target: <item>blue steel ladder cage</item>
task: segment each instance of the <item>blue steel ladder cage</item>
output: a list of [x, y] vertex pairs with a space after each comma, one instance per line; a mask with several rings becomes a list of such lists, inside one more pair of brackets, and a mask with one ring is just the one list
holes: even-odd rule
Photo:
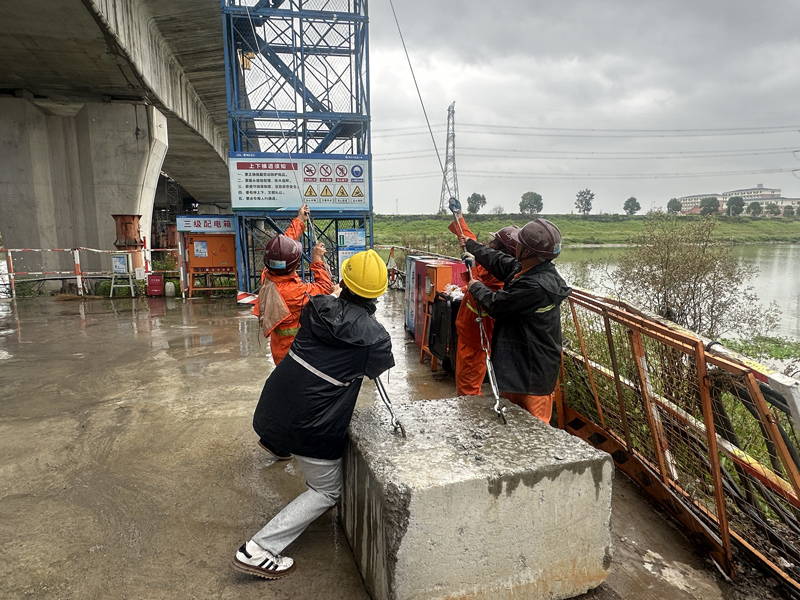
[[[310, 204], [313, 221], [302, 241], [306, 260], [314, 241], [323, 241], [329, 249], [329, 265], [336, 280], [338, 271], [339, 230], [364, 228], [367, 248], [372, 246], [372, 194], [368, 57], [368, 0], [221, 0], [224, 34], [233, 211], [236, 217], [239, 288], [250, 292], [259, 286], [264, 244], [273, 234], [286, 228], [302, 202]], [[346, 177], [319, 181], [304, 176], [303, 170], [329, 167], [346, 172]], [[283, 173], [268, 170], [235, 173], [236, 166], [250, 162], [270, 168], [275, 160], [291, 166]]]

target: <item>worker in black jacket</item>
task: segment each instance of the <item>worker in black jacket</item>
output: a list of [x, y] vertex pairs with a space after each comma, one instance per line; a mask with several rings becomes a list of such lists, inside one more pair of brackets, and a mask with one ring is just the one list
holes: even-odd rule
[[390, 336], [374, 316], [377, 298], [385, 292], [388, 282], [386, 266], [375, 250], [367, 250], [351, 257], [342, 264], [342, 288], [340, 296], [321, 295], [310, 298], [300, 315], [300, 328], [285, 359], [279, 363], [265, 383], [253, 420], [254, 429], [260, 437], [260, 445], [279, 458], [295, 458], [305, 477], [309, 489], [288, 505], [238, 550], [233, 560], [233, 567], [239, 571], [270, 579], [281, 578], [295, 569], [293, 560], [280, 554], [312, 522], [337, 502], [342, 488], [342, 457], [348, 428], [364, 375], [372, 380], [394, 365]]
[[465, 261], [474, 260], [505, 283], [502, 290], [493, 291], [477, 280], [469, 281], [469, 290], [475, 299], [495, 321], [491, 350], [491, 356], [497, 379], [500, 395], [521, 406], [548, 424], [552, 414], [553, 394], [559, 373], [562, 351], [560, 314], [559, 305], [572, 292], [551, 262], [561, 251], [561, 233], [554, 224], [542, 218], [538, 218], [511, 234], [518, 242], [515, 258], [472, 240], [464, 239], [466, 246]]

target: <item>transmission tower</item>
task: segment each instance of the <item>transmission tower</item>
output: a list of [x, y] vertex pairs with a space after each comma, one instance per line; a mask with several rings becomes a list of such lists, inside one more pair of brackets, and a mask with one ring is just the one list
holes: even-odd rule
[[449, 211], [449, 202], [450, 198], [459, 198], [458, 189], [455, 156], [455, 136], [454, 123], [455, 101], [448, 108], [447, 132], [446, 155], [440, 201], [439, 213], [445, 213]]

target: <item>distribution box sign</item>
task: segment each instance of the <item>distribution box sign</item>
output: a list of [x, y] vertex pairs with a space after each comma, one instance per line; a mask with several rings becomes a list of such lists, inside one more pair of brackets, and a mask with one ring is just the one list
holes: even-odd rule
[[181, 232], [198, 233], [235, 233], [235, 217], [232, 215], [192, 215], [188, 216], [176, 216], [177, 231]]
[[301, 154], [279, 154], [232, 152], [229, 156], [229, 162], [232, 208], [240, 210], [256, 209], [295, 210], [306, 203], [312, 210], [369, 210], [372, 204], [369, 195], [369, 161], [367, 155]]
[[366, 250], [366, 229], [339, 229], [337, 235], [339, 273], [340, 281], [342, 277], [342, 265], [345, 260], [360, 252]]
[[340, 229], [338, 232], [338, 237], [337, 244], [340, 248], [353, 247], [357, 247], [361, 250], [364, 250], [366, 246], [366, 229]]

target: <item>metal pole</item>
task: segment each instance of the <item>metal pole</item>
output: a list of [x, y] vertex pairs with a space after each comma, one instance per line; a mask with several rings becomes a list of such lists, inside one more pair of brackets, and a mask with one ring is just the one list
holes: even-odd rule
[[9, 249], [7, 252], [7, 259], [9, 278], [11, 290], [12, 299], [16, 299], [15, 284], [15, 279], [13, 267], [12, 253]]
[[180, 232], [178, 234], [178, 261], [179, 271], [181, 290], [181, 295], [184, 300], [186, 298], [185, 293], [186, 286], [185, 283], [185, 266], [184, 261], [183, 238], [184, 233]]
[[79, 296], [83, 296], [83, 284], [81, 268], [80, 261], [79, 250], [77, 249], [73, 249], [73, 253], [75, 266], [76, 279], [77, 287], [77, 292]]
[[704, 420], [710, 469], [709, 476], [713, 485], [716, 510], [716, 517], [723, 549], [723, 558], [726, 564], [720, 565], [728, 572], [734, 571], [729, 527], [724, 489], [722, 479], [712, 403], [710, 395], [710, 383], [707, 370], [704, 347], [702, 341], [698, 340], [695, 347], [695, 359], [702, 413]]

